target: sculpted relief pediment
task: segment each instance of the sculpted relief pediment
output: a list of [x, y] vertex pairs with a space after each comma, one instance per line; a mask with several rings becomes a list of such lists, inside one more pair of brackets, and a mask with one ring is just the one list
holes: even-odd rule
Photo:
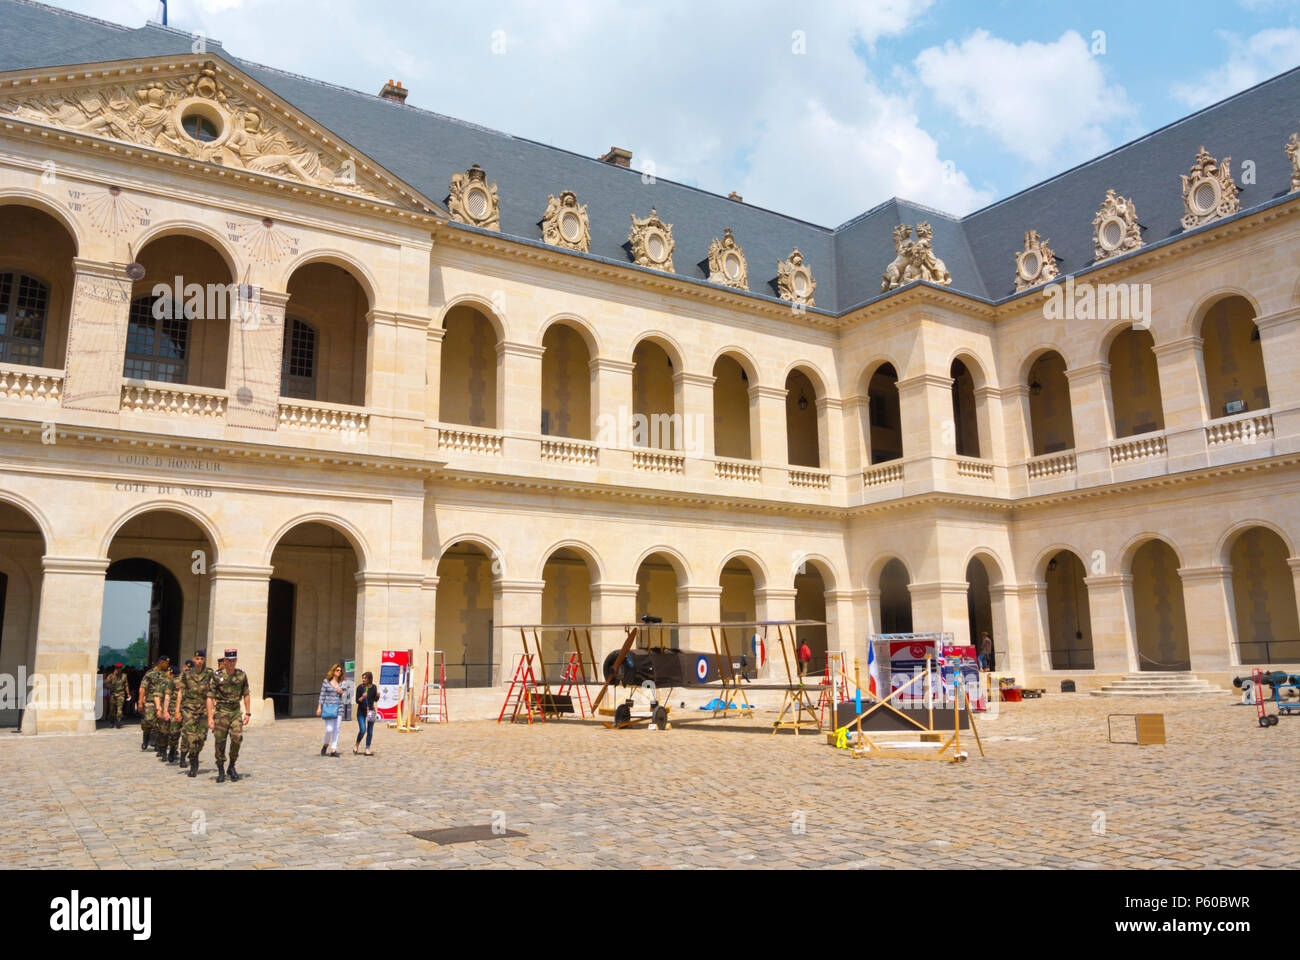
[[213, 62], [197, 65], [191, 63], [174, 70], [105, 71], [102, 79], [78, 77], [66, 83], [34, 83], [0, 90], [0, 114], [43, 125], [135, 145], [199, 161], [358, 196], [385, 203], [411, 204], [412, 198], [398, 196], [405, 191], [389, 189], [361, 159], [303, 129], [269, 97], [258, 97], [246, 81]]

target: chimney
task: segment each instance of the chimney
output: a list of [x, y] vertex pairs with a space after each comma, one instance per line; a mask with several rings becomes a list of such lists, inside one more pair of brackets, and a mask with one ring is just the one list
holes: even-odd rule
[[624, 168], [630, 168], [633, 153], [625, 148], [611, 147], [607, 153], [598, 158], [600, 161]]
[[400, 81], [395, 84], [393, 80], [389, 79], [379, 93], [379, 97], [399, 103], [404, 103], [410, 90], [403, 88]]
[[739, 193], [735, 191], [731, 191], [728, 196], [729, 199], [736, 202], [743, 202], [743, 197]]

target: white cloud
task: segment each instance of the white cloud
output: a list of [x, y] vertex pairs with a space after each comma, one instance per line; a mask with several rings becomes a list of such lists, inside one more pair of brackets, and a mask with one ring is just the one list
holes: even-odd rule
[[923, 50], [914, 61], [919, 77], [938, 103], [953, 111], [962, 123], [992, 133], [1010, 152], [1041, 168], [1058, 169], [1100, 153], [1112, 144], [1112, 131], [1133, 121], [1135, 114], [1122, 87], [1108, 82], [1099, 58], [1092, 55], [1088, 43], [1073, 29], [1053, 42], [1011, 43], [979, 29], [960, 42]]
[[[712, 4], [691, 0], [660, 0], [655, 4], [603, 4], [585, 0], [553, 0], [546, 4], [483, 0], [475, 4], [321, 4], [316, 0], [243, 0], [238, 10], [221, 9], [237, 0], [205, 0], [202, 7], [173, 4], [173, 27], [204, 30], [235, 56], [373, 93], [391, 76], [411, 89], [410, 104], [594, 156], [615, 144], [635, 150], [634, 166], [652, 157], [659, 177], [692, 183], [719, 193], [739, 190], [747, 201], [826, 225], [836, 225], [895, 194], [962, 214], [990, 199], [939, 158], [937, 142], [923, 128], [906, 94], [883, 90], [858, 53], [902, 34], [927, 13], [934, 0], [877, 0], [871, 3], [790, 4], [787, 0], [753, 0], [745, 4]], [[99, 10], [123, 0], [59, 0], [66, 6]], [[493, 31], [504, 31], [505, 54], [492, 53]], [[794, 53], [796, 30], [806, 41], [806, 53]], [[138, 26], [145, 16], [139, 13], [123, 22]]]
[[1238, 34], [1223, 31], [1219, 34], [1229, 48], [1228, 58], [1222, 65], [1205, 73], [1194, 82], [1175, 85], [1172, 92], [1175, 98], [1193, 108], [1203, 107], [1221, 100], [1300, 64], [1300, 28], [1269, 28], [1244, 39]]

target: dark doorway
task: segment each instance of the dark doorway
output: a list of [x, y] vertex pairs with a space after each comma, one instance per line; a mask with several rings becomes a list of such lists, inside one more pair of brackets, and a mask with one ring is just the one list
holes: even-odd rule
[[[969, 561], [966, 572], [968, 595], [969, 644], [977, 648], [977, 654], [981, 634], [986, 632], [992, 637], [993, 633], [991, 597], [989, 576], [986, 567], [977, 556]], [[988, 669], [996, 669], [991, 662]]]
[[[179, 658], [183, 599], [179, 582], [165, 567], [155, 561], [139, 558], [129, 558], [112, 563], [107, 570], [104, 611], [101, 626], [99, 666], [120, 662], [127, 665], [134, 690], [138, 673], [166, 654], [175, 665]], [[134, 585], [136, 589], [126, 586], [121, 589], [112, 589], [115, 584]]]
[[8, 578], [6, 574], [0, 572], [0, 656], [3, 652], [3, 647], [4, 635], [3, 631], [5, 616], [5, 604]]
[[292, 657], [296, 587], [292, 582], [272, 577], [269, 589], [265, 652], [265, 669], [263, 683], [263, 695], [273, 701], [276, 718], [292, 716]]
[[881, 632], [889, 634], [911, 633], [913, 629], [911, 600], [909, 588], [910, 578], [904, 565], [898, 559], [891, 559], [883, 569], [880, 578]]

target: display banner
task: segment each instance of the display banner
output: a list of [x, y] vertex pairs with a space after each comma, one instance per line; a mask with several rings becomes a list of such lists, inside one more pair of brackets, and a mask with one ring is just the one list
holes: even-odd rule
[[397, 711], [406, 679], [406, 672], [410, 667], [408, 651], [382, 651], [380, 672], [377, 684], [379, 695], [377, 710], [378, 716], [384, 720], [397, 720]]
[[956, 685], [959, 678], [963, 680], [971, 709], [984, 712], [988, 707], [986, 694], [980, 680], [979, 663], [975, 646], [966, 645], [942, 645], [940, 661], [943, 687], [943, 705], [950, 707], [955, 705], [958, 692]]
[[[937, 706], [941, 688], [938, 673], [939, 646], [936, 640], [913, 639], [889, 643], [889, 671], [890, 681], [889, 694], [897, 690], [926, 670], [926, 657], [930, 658], [931, 675], [929, 683]], [[918, 680], [891, 701], [902, 708], [919, 708], [926, 703], [926, 680]]]

